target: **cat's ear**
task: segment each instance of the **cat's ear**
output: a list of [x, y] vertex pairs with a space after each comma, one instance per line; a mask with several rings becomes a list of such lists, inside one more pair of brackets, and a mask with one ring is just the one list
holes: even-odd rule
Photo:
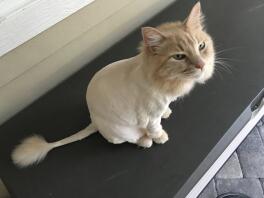
[[145, 46], [149, 49], [151, 53], [156, 54], [161, 47], [166, 38], [158, 29], [150, 27], [143, 27], [142, 30], [142, 35], [144, 43]]
[[184, 22], [187, 27], [191, 29], [198, 29], [202, 30], [204, 27], [204, 16], [201, 10], [201, 5], [199, 1], [193, 6], [193, 7], [189, 15], [185, 21], [186, 22]]

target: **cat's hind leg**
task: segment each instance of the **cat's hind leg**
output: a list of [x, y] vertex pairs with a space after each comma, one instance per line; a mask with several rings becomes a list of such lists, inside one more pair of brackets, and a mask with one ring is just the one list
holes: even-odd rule
[[144, 136], [143, 136], [138, 140], [137, 145], [144, 148], [150, 148], [152, 146], [153, 142], [151, 138], [146, 135]]
[[162, 135], [161, 136], [157, 138], [153, 138], [153, 141], [158, 144], [163, 144], [169, 140], [169, 138], [167, 132], [163, 130]]
[[100, 121], [98, 117], [96, 118], [97, 123], [96, 125], [100, 134], [109, 142], [115, 144], [120, 144], [126, 142], [137, 144], [139, 139], [143, 136], [144, 136], [144, 134], [142, 130], [135, 127], [120, 125], [115, 123], [100, 119]]

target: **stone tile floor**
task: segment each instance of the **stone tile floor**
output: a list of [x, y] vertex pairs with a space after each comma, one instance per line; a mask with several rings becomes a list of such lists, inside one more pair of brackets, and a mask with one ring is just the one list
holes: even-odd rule
[[264, 198], [264, 116], [253, 129], [247, 137], [243, 142], [237, 149], [225, 164], [210, 182], [207, 186], [199, 196], [199, 198], [215, 198], [219, 195], [223, 193], [230, 192], [238, 192], [243, 193], [253, 198]]
[[[225, 164], [215, 176], [207, 186], [200, 195], [199, 198], [216, 198], [220, 194], [228, 192], [238, 192], [246, 194], [252, 198], [264, 198], [264, 116], [261, 121], [255, 126], [248, 136], [233, 154]], [[1, 180], [0, 181], [0, 198], [10, 198]]]

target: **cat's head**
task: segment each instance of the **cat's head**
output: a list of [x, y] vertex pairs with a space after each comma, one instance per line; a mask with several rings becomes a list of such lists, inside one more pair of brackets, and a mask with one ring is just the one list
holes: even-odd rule
[[142, 27], [143, 42], [140, 50], [152, 61], [159, 64], [155, 69], [155, 73], [156, 77], [169, 80], [178, 79], [190, 79], [202, 83], [204, 82], [212, 76], [214, 69], [215, 53], [212, 39], [205, 30], [204, 27], [203, 15], [201, 11], [200, 3], [198, 2], [192, 9], [189, 15], [185, 21], [181, 22], [165, 23], [155, 28], [149, 27]]

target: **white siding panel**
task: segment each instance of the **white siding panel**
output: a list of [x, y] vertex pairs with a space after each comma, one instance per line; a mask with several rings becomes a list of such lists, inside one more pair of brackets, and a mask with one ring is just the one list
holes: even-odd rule
[[95, 0], [2, 0], [0, 3], [0, 56], [6, 53], [30, 39], [65, 18], [78, 10], [83, 7], [94, 1]]

